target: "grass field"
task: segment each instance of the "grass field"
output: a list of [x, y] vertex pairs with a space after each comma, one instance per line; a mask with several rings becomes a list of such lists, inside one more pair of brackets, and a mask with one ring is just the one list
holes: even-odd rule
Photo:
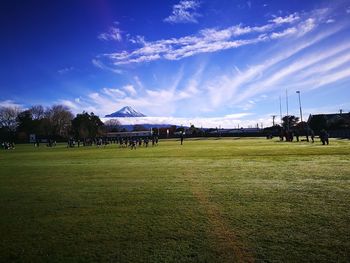
[[141, 148], [136, 150], [122, 149], [113, 144], [103, 148], [91, 147], [68, 149], [63, 144], [53, 148], [35, 148], [31, 145], [18, 145], [14, 151], [0, 151], [0, 262], [175, 262], [349, 262], [350, 256], [350, 141], [332, 139], [329, 146], [323, 146], [318, 143], [289, 143], [263, 139], [186, 140], [182, 147], [175, 140], [161, 141], [158, 147]]

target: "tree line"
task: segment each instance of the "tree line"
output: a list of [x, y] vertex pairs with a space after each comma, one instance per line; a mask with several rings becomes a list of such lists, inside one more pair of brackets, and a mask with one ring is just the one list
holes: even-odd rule
[[55, 105], [46, 108], [41, 105], [35, 105], [27, 109], [23, 110], [17, 107], [0, 107], [0, 141], [23, 141], [27, 142], [31, 134], [35, 134], [37, 138], [42, 138], [56, 140], [64, 140], [71, 137], [79, 139], [92, 138], [103, 136], [106, 132], [113, 131], [118, 131], [120, 128], [119, 120], [113, 119], [103, 123], [98, 116], [93, 113], [83, 112], [74, 116], [74, 114], [65, 105]]

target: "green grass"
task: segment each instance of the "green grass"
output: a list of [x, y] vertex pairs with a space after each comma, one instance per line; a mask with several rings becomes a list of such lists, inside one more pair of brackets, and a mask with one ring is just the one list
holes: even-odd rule
[[53, 148], [35, 148], [31, 145], [18, 145], [14, 151], [0, 151], [0, 262], [231, 262], [253, 261], [264, 262], [348, 262], [350, 257], [350, 141], [332, 139], [329, 146], [323, 146], [318, 143], [288, 143], [262, 139], [210, 139], [206, 140], [186, 140], [182, 147], [175, 140], [161, 141], [158, 147], [141, 148], [136, 150], [122, 149], [113, 144], [103, 148], [92, 147], [68, 149], [63, 144]]

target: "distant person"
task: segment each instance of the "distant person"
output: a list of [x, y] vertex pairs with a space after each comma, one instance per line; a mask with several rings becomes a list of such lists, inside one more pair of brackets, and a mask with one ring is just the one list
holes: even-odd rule
[[280, 141], [283, 141], [284, 139], [284, 134], [282, 129], [279, 135]]
[[289, 137], [290, 139], [289, 132], [289, 131], [285, 131], [284, 136], [286, 141], [288, 142], [290, 140]]
[[294, 133], [296, 138], [296, 141], [299, 142], [299, 135], [298, 131], [294, 131], [296, 132]]
[[325, 144], [329, 145], [329, 135], [326, 130], [322, 129], [324, 130], [321, 130], [320, 135], [320, 139], [322, 143], [322, 145], [326, 145]]
[[131, 150], [134, 149], [136, 150], [136, 139], [132, 139], [130, 140]]
[[183, 145], [184, 137], [183, 131], [182, 133], [181, 131], [180, 139], [181, 145]]
[[324, 140], [327, 145], [329, 145], [329, 133], [326, 131], [325, 130]]
[[310, 130], [310, 135], [312, 143], [314, 143], [314, 139], [315, 135], [313, 130]]

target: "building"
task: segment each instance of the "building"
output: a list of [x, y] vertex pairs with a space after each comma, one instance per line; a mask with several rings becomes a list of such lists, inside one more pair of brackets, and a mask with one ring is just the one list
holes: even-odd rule
[[339, 112], [341, 113], [329, 114], [320, 114], [310, 115], [307, 122], [309, 127], [317, 134], [323, 129], [327, 130], [330, 134], [331, 137], [335, 137], [350, 138], [350, 113], [345, 113]]

